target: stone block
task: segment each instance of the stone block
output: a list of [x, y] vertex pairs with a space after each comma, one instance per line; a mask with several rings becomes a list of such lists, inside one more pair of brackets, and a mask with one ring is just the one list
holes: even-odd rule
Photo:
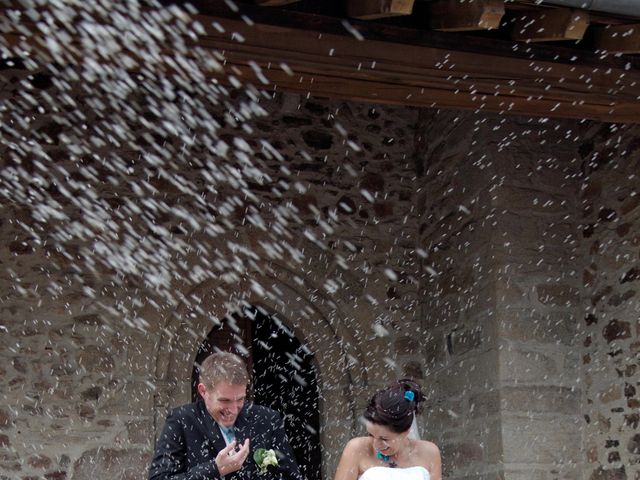
[[601, 391], [598, 395], [600, 401], [605, 405], [622, 399], [623, 388], [622, 385], [616, 384], [610, 384], [605, 390]]
[[102, 394], [102, 387], [94, 385], [80, 392], [80, 399], [87, 401], [95, 401], [99, 400]]
[[486, 449], [485, 462], [496, 465], [502, 465], [504, 462], [504, 455], [502, 441], [502, 428], [500, 418], [495, 418], [483, 424], [484, 431], [483, 440]]
[[543, 383], [556, 378], [563, 372], [563, 354], [544, 353], [537, 351], [530, 351], [513, 348], [503, 349], [500, 353], [499, 368], [500, 378], [505, 384], [516, 383]]
[[629, 322], [621, 321], [614, 319], [609, 322], [603, 329], [602, 334], [605, 339], [610, 343], [616, 340], [625, 339], [631, 337], [631, 326]]
[[497, 323], [500, 337], [509, 340], [528, 343], [533, 342], [549, 344], [559, 344], [573, 347], [578, 339], [577, 332], [578, 320], [573, 313], [569, 312], [539, 311], [541, 310], [527, 309], [516, 309], [502, 310], [497, 313]]
[[461, 361], [449, 364], [447, 368], [441, 371], [437, 378], [432, 382], [436, 388], [436, 398], [461, 398], [477, 391], [483, 391], [498, 383], [498, 357], [496, 352], [492, 351], [488, 351], [477, 355], [470, 356]]
[[580, 468], [573, 465], [565, 465], [560, 467], [556, 466], [549, 471], [551, 478], [559, 480], [582, 480], [582, 473]]
[[355, 400], [353, 403], [347, 400], [350, 396], [345, 389], [342, 391], [323, 391], [320, 406], [323, 418], [327, 421], [331, 421], [337, 419], [348, 419], [360, 416], [364, 411], [359, 409], [368, 401], [373, 392], [364, 391], [360, 392], [353, 392], [357, 395], [364, 396], [364, 401], [357, 406]]
[[533, 287], [512, 280], [508, 282], [498, 280], [495, 285], [495, 298], [498, 305], [507, 305], [511, 308], [526, 307], [531, 304], [531, 296], [533, 292]]
[[[391, 345], [381, 338], [371, 342], [371, 352], [376, 352], [375, 356], [370, 353], [364, 357], [367, 363], [364, 365], [365, 371], [361, 373], [358, 377], [354, 377], [356, 372], [352, 372], [352, 378], [358, 383], [362, 383], [366, 378], [366, 382], [373, 385], [384, 385], [390, 381], [390, 378], [398, 377], [401, 373], [401, 366], [396, 356], [391, 354], [388, 349]], [[384, 344], [384, 346], [376, 347], [375, 344]]]
[[586, 454], [586, 458], [588, 463], [596, 463], [598, 460], [598, 450], [597, 446], [590, 446], [587, 450]]
[[581, 301], [580, 290], [571, 285], [563, 284], [541, 284], [536, 287], [536, 291], [538, 300], [542, 305], [553, 306], [570, 307], [580, 305]]
[[60, 408], [63, 412], [68, 406], [68, 402], [70, 398], [74, 399], [78, 398], [82, 399], [81, 394], [79, 394], [79, 390], [83, 390], [78, 383], [77, 377], [70, 375], [67, 375], [56, 378], [56, 383], [54, 387], [51, 391], [52, 399]]
[[423, 410], [423, 414], [426, 433], [433, 432], [430, 436], [449, 436], [455, 438], [462, 427], [463, 417], [463, 407], [461, 402], [453, 400], [445, 402], [440, 399], [437, 403], [433, 402], [425, 406]]
[[28, 465], [35, 469], [45, 470], [49, 468], [53, 463], [51, 458], [46, 455], [42, 454], [37, 454], [39, 455], [34, 455], [30, 456], [27, 460]]
[[127, 332], [126, 340], [122, 346], [118, 349], [120, 352], [120, 358], [127, 358], [126, 366], [128, 374], [132, 376], [137, 376], [142, 377], [147, 375], [155, 369], [155, 346], [154, 342], [150, 341], [148, 334], [136, 331]]
[[614, 293], [608, 300], [607, 304], [614, 307], [620, 307], [622, 304], [624, 309], [625, 306], [635, 305], [635, 302], [630, 302], [630, 300], [634, 298], [637, 292], [634, 290], [627, 290], [623, 293]]
[[340, 421], [333, 421], [321, 426], [320, 436], [323, 447], [323, 453], [322, 466], [325, 476], [331, 477], [334, 473], [338, 463], [342, 451], [349, 440], [355, 436], [361, 436], [366, 434], [362, 427], [355, 428], [351, 422], [342, 420]]
[[128, 442], [133, 445], [140, 444], [149, 447], [152, 445], [153, 433], [153, 427], [152, 418], [148, 416], [148, 418], [136, 420], [131, 420], [126, 422], [127, 438]]
[[591, 480], [627, 480], [627, 476], [626, 472], [625, 467], [613, 468], [607, 468], [600, 466], [594, 470], [589, 478]]
[[506, 208], [514, 212], [534, 218], [538, 217], [545, 218], [552, 216], [568, 213], [569, 206], [566, 201], [566, 192], [559, 191], [554, 192], [539, 190], [534, 190], [529, 187], [525, 188], [520, 188], [513, 185], [502, 185], [494, 203], [497, 206]]
[[501, 410], [512, 412], [543, 413], [554, 413], [566, 415], [576, 414], [580, 409], [581, 395], [581, 391], [573, 388], [558, 386], [548, 386], [534, 385], [532, 386], [506, 386], [502, 388], [500, 394], [501, 406]]
[[10, 410], [4, 407], [0, 407], [0, 429], [7, 429], [12, 427], [14, 422], [13, 415]]
[[463, 469], [473, 466], [480, 466], [484, 459], [484, 447], [479, 443], [470, 439], [467, 440], [454, 442], [445, 444], [440, 447], [441, 451], [443, 465], [454, 465], [458, 468]]
[[483, 347], [485, 342], [484, 336], [485, 334], [481, 325], [473, 327], [468, 327], [461, 329], [456, 329], [447, 336], [447, 343], [451, 355], [456, 356], [461, 356], [471, 351], [479, 349]]
[[359, 436], [366, 435], [366, 430], [363, 422], [359, 419], [331, 419], [321, 423], [320, 428], [320, 434], [329, 441], [332, 446], [342, 449], [349, 440], [355, 436]]
[[[564, 246], [552, 245], [546, 245], [543, 251], [538, 250], [527, 244], [509, 243], [509, 247], [502, 247], [503, 250], [497, 253], [495, 257], [497, 265], [509, 266], [507, 271], [499, 270], [497, 279], [501, 281], [508, 280], [526, 285], [536, 278], [539, 282], [541, 272], [571, 272], [571, 274], [563, 273], [556, 278], [572, 278], [577, 276], [574, 270], [576, 265], [572, 263], [571, 257]], [[544, 273], [546, 279], [548, 274]]]
[[383, 202], [377, 201], [373, 206], [374, 211], [376, 218], [387, 219], [393, 216], [395, 203], [391, 202]]
[[99, 448], [85, 451], [75, 463], [71, 480], [95, 480], [98, 471], [100, 478], [117, 478], [123, 480], [137, 480], [144, 475], [146, 468], [150, 460], [150, 453], [137, 449], [123, 449]]
[[[640, 413], [634, 413], [630, 414], [625, 414], [624, 417], [624, 426], [629, 427], [634, 430], [637, 430], [639, 425], [640, 425]], [[637, 452], [640, 453], [640, 450]]]
[[49, 472], [45, 474], [44, 475], [45, 480], [66, 480], [68, 477], [68, 472], [63, 470], [59, 470], [57, 471]]
[[640, 195], [634, 195], [626, 198], [621, 207], [621, 213], [625, 215], [631, 212], [637, 208], [640, 204]]
[[[431, 330], [455, 323], [461, 318], [475, 318], [487, 315], [495, 309], [496, 305], [495, 284], [492, 282], [481, 280], [471, 290], [457, 291], [446, 296], [437, 283], [423, 285], [424, 290], [419, 295], [426, 300], [422, 307], [426, 313], [423, 318], [423, 326]], [[449, 278], [443, 277], [438, 282], [447, 282]]]
[[500, 401], [500, 394], [497, 389], [491, 391], [487, 390], [476, 393], [470, 395], [469, 400], [469, 415], [475, 418], [484, 418], [494, 416], [499, 413], [501, 408]]
[[446, 343], [444, 338], [444, 334], [441, 336], [437, 334], [424, 345], [425, 351], [424, 361], [427, 368], [443, 366], [447, 363]]
[[153, 408], [153, 401], [154, 391], [145, 381], [129, 380], [130, 381], [121, 380], [119, 381], [113, 381], [103, 388], [103, 393], [101, 399], [96, 408], [96, 416], [122, 415], [143, 416], [148, 414]]
[[76, 315], [73, 319], [73, 329], [80, 329], [88, 327], [100, 327], [105, 323], [102, 317], [98, 314], [84, 314], [80, 315]]
[[527, 468], [523, 470], [514, 468], [510, 465], [506, 465], [504, 473], [504, 480], [547, 480], [549, 479], [547, 471], [541, 468]]
[[321, 130], [314, 129], [316, 130], [307, 130], [302, 133], [302, 137], [306, 145], [313, 150], [326, 150], [331, 148], [333, 144], [333, 139], [332, 135]]
[[401, 377], [411, 378], [419, 381], [424, 379], [424, 371], [422, 366], [422, 362], [410, 360], [403, 363], [401, 370]]
[[635, 434], [629, 441], [627, 445], [627, 451], [632, 454], [636, 455], [640, 455], [640, 434]]
[[420, 353], [422, 340], [419, 335], [406, 335], [396, 338], [394, 343], [395, 351], [400, 355], [404, 355], [411, 354]]
[[564, 416], [542, 417], [503, 415], [502, 419], [504, 458], [506, 463], [561, 464], [580, 463], [581, 443], [575, 440], [581, 436], [580, 428], [578, 422]]
[[89, 373], [101, 373], [106, 374], [112, 372], [115, 366], [115, 362], [110, 351], [105, 347], [94, 345], [85, 345], [79, 352], [77, 356], [78, 365]]

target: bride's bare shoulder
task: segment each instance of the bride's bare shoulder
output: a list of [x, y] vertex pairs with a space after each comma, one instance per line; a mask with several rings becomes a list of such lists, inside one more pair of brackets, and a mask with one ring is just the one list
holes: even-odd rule
[[344, 449], [343, 455], [348, 457], [358, 459], [358, 462], [361, 462], [368, 457], [371, 451], [371, 439], [368, 437], [356, 437], [349, 440]]
[[354, 437], [346, 444], [345, 450], [350, 452], [359, 453], [364, 451], [368, 451], [370, 448], [371, 441], [370, 437]]
[[423, 453], [431, 455], [440, 455], [440, 453], [439, 449], [435, 443], [425, 440], [420, 440], [418, 443], [418, 447], [422, 453]]

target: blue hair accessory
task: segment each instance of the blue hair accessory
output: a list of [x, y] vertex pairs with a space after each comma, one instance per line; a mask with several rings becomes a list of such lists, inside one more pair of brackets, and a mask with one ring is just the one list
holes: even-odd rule
[[404, 398], [409, 401], [413, 401], [415, 397], [415, 396], [414, 392], [409, 390], [404, 393]]

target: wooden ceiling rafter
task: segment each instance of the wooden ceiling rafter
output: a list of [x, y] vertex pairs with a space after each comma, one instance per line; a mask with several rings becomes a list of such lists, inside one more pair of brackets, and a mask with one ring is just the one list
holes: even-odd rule
[[585, 10], [564, 8], [558, 8], [554, 9], [533, 11], [519, 14], [517, 19], [514, 23], [511, 38], [516, 41], [537, 42], [542, 42], [566, 40], [570, 40], [577, 41], [582, 40], [590, 23], [590, 17], [589, 12]]
[[431, 28], [435, 30], [453, 32], [496, 29], [500, 27], [501, 21], [505, 13], [504, 0], [475, 0], [470, 2], [462, 3], [458, 0], [435, 0], [430, 3], [430, 15], [431, 19], [430, 24]]
[[[640, 59], [586, 52], [544, 44], [532, 44], [402, 27], [373, 22], [335, 18], [290, 11], [284, 16], [281, 9], [244, 4], [233, 10], [223, 2], [213, 3], [203, 0], [196, 7], [200, 13], [192, 16], [204, 30], [199, 36], [182, 35], [195, 63], [203, 50], [212, 52], [224, 67], [220, 69], [203, 70], [209, 80], [228, 85], [251, 84], [267, 92], [289, 91], [305, 96], [331, 97], [354, 101], [422, 107], [463, 109], [490, 113], [594, 120], [625, 123], [640, 123]], [[5, 42], [16, 45], [29, 41], [40, 52], [39, 57], [45, 62], [52, 57], [37, 28], [23, 23], [13, 32], [2, 32]], [[68, 61], [82, 63], [85, 45], [71, 38]], [[138, 68], [145, 69], [145, 59], [129, 51]], [[162, 72], [167, 75], [176, 65], [169, 64]], [[170, 45], [162, 46], [169, 59], [171, 55]]]
[[640, 54], [640, 23], [629, 25], [609, 25], [595, 29], [595, 45], [599, 50], [613, 53], [634, 54]]
[[[640, 53], [640, 49], [634, 33], [629, 39], [626, 33], [630, 28], [640, 32], [640, 20], [626, 18], [621, 16], [554, 5], [548, 3], [540, 4], [534, 0], [431, 0], [419, 2], [419, 0], [341, 0], [344, 6], [343, 10], [345, 17], [368, 21], [411, 15], [415, 4], [427, 5], [428, 19], [424, 26], [433, 30], [451, 32], [466, 32], [492, 30], [510, 30], [510, 38], [517, 41], [532, 42], [548, 42], [569, 41], [578, 42], [584, 39], [588, 28], [594, 31], [594, 41], [589, 40], [593, 48], [611, 53], [632, 54]], [[262, 6], [282, 6], [300, 2], [300, 0], [254, 0], [255, 4]], [[517, 13], [513, 24], [504, 21], [506, 11]], [[624, 24], [621, 28], [602, 29], [603, 26], [611, 27]]]
[[[375, 31], [374, 24], [366, 31], [367, 22], [352, 24], [353, 28], [363, 27], [364, 41], [356, 38], [340, 26], [342, 34], [333, 26], [337, 20], [325, 19], [324, 29], [315, 15], [311, 22], [299, 28], [291, 25], [261, 24], [250, 25], [228, 18], [215, 20], [229, 27], [225, 33], [209, 28], [206, 35], [198, 40], [198, 46], [223, 50], [226, 65], [247, 82], [268, 90], [289, 91], [303, 95], [326, 96], [360, 101], [428, 107], [457, 108], [500, 113], [627, 122], [640, 122], [640, 71], [632, 72], [624, 71], [623, 62], [611, 58], [609, 62], [596, 58], [582, 64], [571, 56], [560, 62], [557, 48], [533, 61], [535, 46], [528, 47], [530, 54], [497, 55], [483, 49], [483, 45], [474, 45], [468, 51], [452, 50], [423, 44], [395, 43], [389, 39], [395, 34], [402, 37], [396, 28], [387, 27], [376, 39], [366, 33]], [[211, 22], [211, 17], [205, 14], [198, 18], [203, 25]], [[240, 43], [233, 41], [233, 33], [238, 33], [244, 40]], [[256, 64], [262, 69], [261, 75], [256, 75]]]
[[414, 0], [346, 0], [346, 10], [348, 17], [355, 18], [362, 20], [372, 20], [384, 18], [409, 15], [413, 12]]

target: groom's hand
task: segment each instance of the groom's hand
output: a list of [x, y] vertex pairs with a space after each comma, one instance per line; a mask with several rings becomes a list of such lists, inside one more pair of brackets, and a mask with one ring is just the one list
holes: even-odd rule
[[222, 450], [218, 454], [215, 459], [216, 464], [219, 472], [223, 476], [241, 469], [249, 453], [249, 439], [247, 438], [243, 444], [238, 448], [236, 449], [237, 444], [235, 440], [230, 443]]

